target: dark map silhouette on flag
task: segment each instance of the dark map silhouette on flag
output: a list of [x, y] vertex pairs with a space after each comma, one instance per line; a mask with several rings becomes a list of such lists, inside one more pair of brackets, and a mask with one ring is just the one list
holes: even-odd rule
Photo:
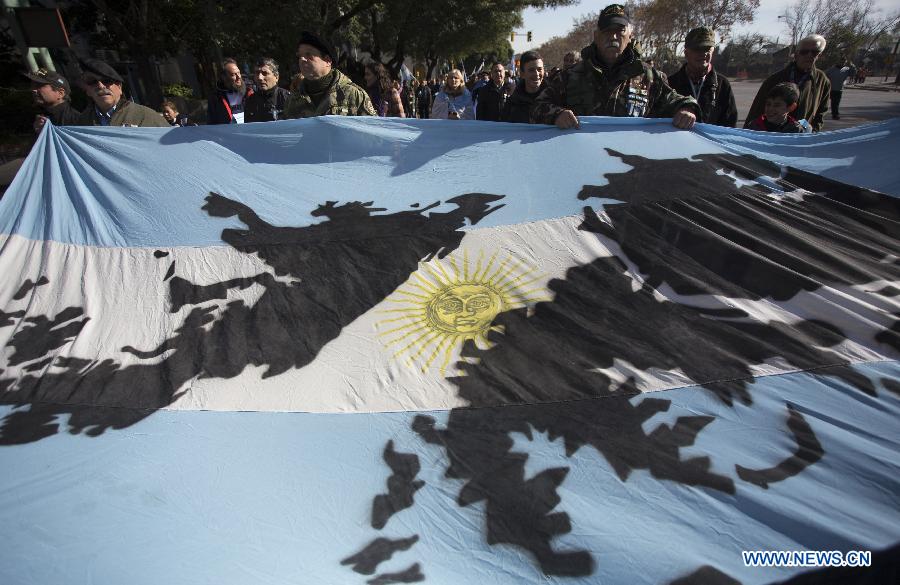
[[[900, 180], [900, 120], [820, 135], [785, 136], [701, 126], [694, 132], [675, 132], [666, 121], [586, 119], [577, 133], [521, 124], [328, 118], [255, 125], [166, 129], [56, 128], [48, 125], [0, 206], [0, 533], [0, 583], [207, 583], [887, 583], [896, 579], [900, 549]], [[873, 551], [871, 568], [745, 566], [741, 552], [754, 550]]]

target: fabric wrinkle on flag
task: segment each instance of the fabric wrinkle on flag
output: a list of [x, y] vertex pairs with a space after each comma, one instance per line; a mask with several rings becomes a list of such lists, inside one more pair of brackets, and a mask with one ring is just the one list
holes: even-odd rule
[[[164, 129], [46, 128], [0, 204], [0, 510], [0, 583], [49, 583], [89, 573], [95, 582], [413, 582], [580, 583], [775, 582], [793, 579], [863, 581], [896, 571], [900, 450], [900, 305], [899, 174], [890, 156], [900, 145], [900, 120], [818, 135], [780, 136], [699, 125], [696, 133], [675, 131], [668, 120], [584, 119], [578, 133], [534, 125], [327, 117], [265, 124]], [[746, 567], [742, 550], [872, 550], [874, 566], [854, 571], [832, 567]]]

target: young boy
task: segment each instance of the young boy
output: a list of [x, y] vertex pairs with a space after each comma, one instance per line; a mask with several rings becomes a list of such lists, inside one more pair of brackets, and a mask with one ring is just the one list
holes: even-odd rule
[[774, 86], [767, 95], [764, 114], [752, 121], [748, 128], [752, 130], [787, 133], [801, 133], [806, 131], [803, 125], [790, 115], [797, 108], [800, 93], [797, 85], [790, 82], [784, 82]]

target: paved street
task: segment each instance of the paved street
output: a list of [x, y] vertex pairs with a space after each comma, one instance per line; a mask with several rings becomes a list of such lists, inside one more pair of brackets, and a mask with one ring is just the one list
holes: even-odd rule
[[[870, 122], [900, 116], [900, 91], [896, 90], [873, 89], [889, 87], [881, 83], [881, 77], [874, 81], [871, 77], [863, 87], [849, 86], [845, 88], [840, 108], [841, 120], [832, 120], [829, 112], [825, 119], [825, 131], [856, 126]], [[763, 80], [748, 80], [744, 81], [734, 80], [732, 84], [739, 115], [738, 127], [742, 127], [751, 104]]]

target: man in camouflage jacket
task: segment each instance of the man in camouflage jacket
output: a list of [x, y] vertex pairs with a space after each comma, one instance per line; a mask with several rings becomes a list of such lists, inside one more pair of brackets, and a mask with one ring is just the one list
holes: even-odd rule
[[366, 91], [354, 83], [346, 76], [332, 66], [335, 58], [334, 52], [330, 45], [312, 33], [303, 32], [298, 47], [298, 58], [301, 71], [304, 77], [287, 106], [284, 114], [286, 118], [302, 118], [327, 115], [344, 115], [348, 116], [377, 115]]
[[562, 129], [579, 127], [578, 116], [672, 117], [674, 126], [681, 129], [691, 129], [700, 115], [699, 105], [693, 98], [680, 95], [670, 88], [661, 73], [642, 61], [639, 52], [631, 41], [633, 31], [631, 23], [621, 5], [606, 6], [599, 16], [593, 44], [581, 50], [582, 60], [565, 70], [549, 82], [548, 86], [537, 98], [531, 116], [531, 123], [555, 124]]

